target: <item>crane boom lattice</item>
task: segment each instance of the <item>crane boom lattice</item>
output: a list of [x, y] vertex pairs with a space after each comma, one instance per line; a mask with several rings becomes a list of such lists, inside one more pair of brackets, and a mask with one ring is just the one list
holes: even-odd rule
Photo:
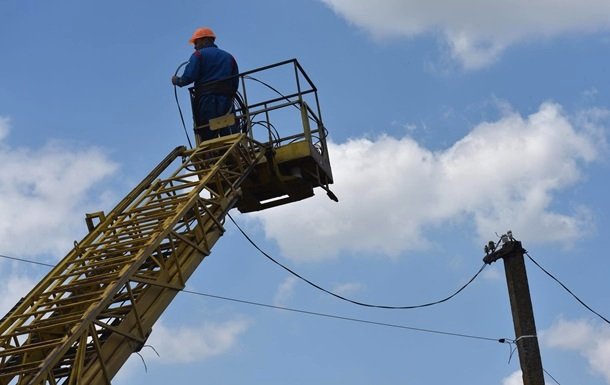
[[172, 152], [146, 180], [156, 178], [181, 155], [185, 158], [176, 171], [137, 188], [118, 206], [58, 265], [2, 321], [0, 328], [0, 362], [2, 366], [0, 384], [7, 385], [17, 377], [20, 384], [56, 384], [67, 378], [67, 384], [107, 384], [123, 362], [131, 353], [144, 345], [152, 326], [212, 247], [223, 231], [224, 216], [240, 197], [239, 185], [263, 153], [247, 136], [240, 134], [219, 140], [190, 152], [181, 147]]
[[[243, 102], [228, 122], [239, 122], [243, 133], [221, 137], [200, 143], [195, 149], [176, 148], [109, 213], [87, 214], [86, 220], [89, 232], [45, 277], [0, 320], [0, 385], [108, 385], [131, 354], [143, 348], [156, 322], [224, 232], [224, 219], [229, 210], [236, 207], [243, 212], [261, 210], [311, 197], [315, 187], [321, 187], [336, 199], [327, 186], [332, 182], [325, 132], [318, 109], [312, 109], [305, 100], [306, 95], [314, 95], [313, 103], [317, 106], [317, 90], [295, 59], [240, 74]], [[251, 94], [261, 94], [255, 88], [248, 98], [246, 83], [255, 73], [289, 65], [296, 77], [296, 91], [261, 101]], [[282, 109], [296, 112], [303, 132], [280, 138], [270, 117]], [[254, 126], [266, 128], [265, 140], [258, 140], [253, 130]], [[310, 120], [318, 125], [312, 129]]]

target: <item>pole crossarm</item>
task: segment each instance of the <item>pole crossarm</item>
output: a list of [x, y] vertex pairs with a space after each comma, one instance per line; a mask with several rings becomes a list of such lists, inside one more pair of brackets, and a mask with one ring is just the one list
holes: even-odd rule
[[526, 250], [522, 246], [521, 241], [508, 241], [503, 244], [502, 247], [488, 254], [483, 258], [483, 263], [490, 264], [497, 261], [497, 260], [511, 257], [515, 255], [515, 253], [520, 252], [522, 255]]

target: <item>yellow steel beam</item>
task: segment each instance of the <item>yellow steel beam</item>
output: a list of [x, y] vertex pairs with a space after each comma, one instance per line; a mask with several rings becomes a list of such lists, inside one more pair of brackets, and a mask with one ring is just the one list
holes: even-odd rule
[[[27, 385], [67, 384], [107, 385], [129, 356], [142, 347], [154, 324], [224, 231], [224, 217], [240, 198], [239, 186], [264, 154], [262, 146], [241, 133], [209, 142], [193, 150], [177, 149], [169, 156], [98, 224], [91, 231], [0, 323], [0, 385]], [[174, 172], [168, 172], [167, 168], [182, 157]]]

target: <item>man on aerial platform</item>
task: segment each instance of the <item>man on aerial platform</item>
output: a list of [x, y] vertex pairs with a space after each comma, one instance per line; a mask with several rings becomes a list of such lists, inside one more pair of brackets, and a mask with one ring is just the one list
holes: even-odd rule
[[237, 133], [240, 129], [234, 124], [212, 131], [209, 124], [212, 119], [234, 112], [233, 101], [237, 91], [239, 83], [237, 62], [231, 54], [219, 48], [215, 43], [216, 36], [210, 28], [203, 27], [195, 30], [189, 42], [194, 45], [195, 51], [190, 57], [182, 76], [173, 76], [171, 80], [174, 85], [181, 87], [194, 83], [191, 96], [195, 126], [195, 133], [199, 142], [226, 135]]

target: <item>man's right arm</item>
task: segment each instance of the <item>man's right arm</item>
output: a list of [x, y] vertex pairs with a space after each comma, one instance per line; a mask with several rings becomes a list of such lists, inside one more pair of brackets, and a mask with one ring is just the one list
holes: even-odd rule
[[175, 76], [172, 77], [172, 84], [182, 87], [188, 85], [192, 83], [196, 80], [199, 73], [200, 60], [202, 59], [202, 55], [199, 51], [195, 51], [191, 56], [185, 69], [181, 77]]

